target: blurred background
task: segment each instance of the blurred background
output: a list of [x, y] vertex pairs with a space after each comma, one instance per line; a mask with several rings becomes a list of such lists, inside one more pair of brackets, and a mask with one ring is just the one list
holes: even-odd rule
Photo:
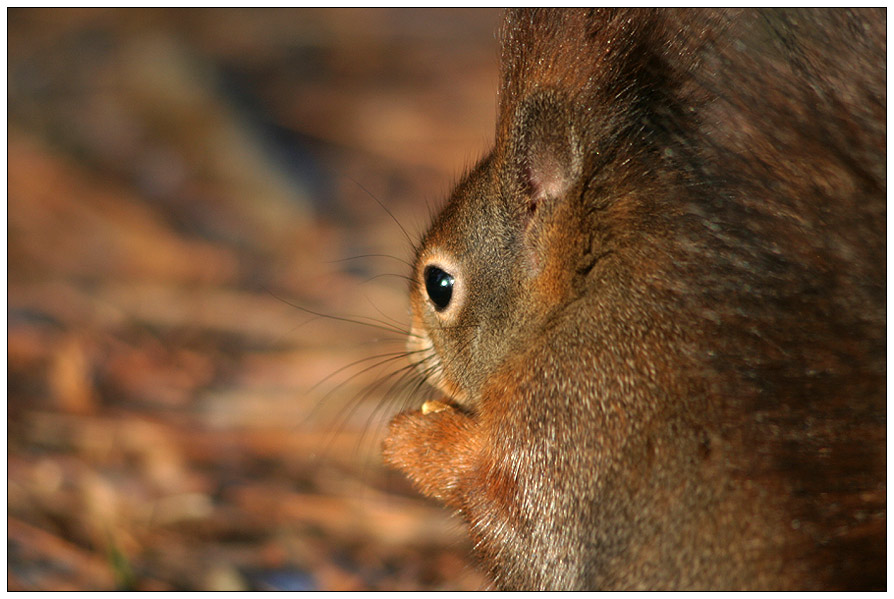
[[416, 495], [402, 477], [383, 468], [379, 452], [385, 424], [397, 411], [423, 403], [402, 353], [407, 315], [406, 289], [412, 246], [457, 179], [492, 142], [498, 67], [495, 10], [46, 10], [8, 10], [8, 590], [467, 590], [487, 588], [486, 579], [472, 567], [466, 531], [447, 510]]

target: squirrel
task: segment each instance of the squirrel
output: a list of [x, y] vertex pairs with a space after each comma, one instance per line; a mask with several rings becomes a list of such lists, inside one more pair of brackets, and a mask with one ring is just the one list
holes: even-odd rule
[[886, 11], [882, 10], [522, 10], [507, 11], [501, 30], [501, 76], [495, 146], [460, 182], [418, 246], [411, 277], [409, 354], [440, 398], [394, 417], [384, 443], [385, 462], [405, 473], [420, 491], [454, 509], [467, 524], [478, 556], [498, 589], [774, 589], [882, 589], [886, 588]]

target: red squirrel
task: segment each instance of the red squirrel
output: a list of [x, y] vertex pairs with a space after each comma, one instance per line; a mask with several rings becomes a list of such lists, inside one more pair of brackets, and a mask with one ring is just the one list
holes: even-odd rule
[[385, 461], [404, 472], [422, 493], [443, 501], [466, 521], [478, 555], [499, 589], [884, 589], [886, 585], [886, 10], [524, 10], [507, 11], [501, 31], [501, 79], [495, 146], [461, 181], [417, 248], [410, 291], [413, 324], [408, 349], [421, 374], [443, 394], [440, 399], [394, 417], [384, 446]]

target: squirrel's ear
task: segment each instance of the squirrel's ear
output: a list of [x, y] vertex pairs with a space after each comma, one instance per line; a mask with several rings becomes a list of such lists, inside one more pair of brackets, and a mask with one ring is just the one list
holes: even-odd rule
[[516, 117], [514, 130], [517, 152], [514, 163], [519, 181], [533, 207], [543, 201], [560, 199], [576, 184], [581, 168], [581, 159], [572, 125], [573, 117], [568, 103], [548, 92], [542, 92], [526, 99], [519, 108]]

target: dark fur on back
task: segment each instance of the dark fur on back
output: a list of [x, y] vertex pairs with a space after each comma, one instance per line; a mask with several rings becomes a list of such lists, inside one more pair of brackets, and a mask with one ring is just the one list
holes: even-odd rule
[[780, 494], [787, 525], [797, 532], [786, 556], [788, 563], [810, 562], [809, 580], [836, 588], [885, 588], [886, 304], [886, 56], [885, 11], [838, 11], [773, 11], [732, 15], [725, 46], [711, 49], [706, 63], [712, 70], [694, 72], [694, 80], [715, 97], [705, 110], [692, 147], [698, 147], [698, 185], [688, 206], [686, 236], [693, 241], [688, 254], [697, 288], [687, 294], [705, 317], [703, 346], [712, 354], [707, 374], [724, 403], [720, 416], [727, 434], [747, 449], [736, 470]]
[[425, 331], [451, 411], [403, 414], [393, 424], [385, 455], [424, 491], [461, 510], [485, 564], [501, 588], [662, 588], [879, 589], [885, 587], [886, 447], [886, 10], [805, 10], [783, 11], [510, 10], [502, 31], [502, 79], [496, 147], [461, 183], [421, 244], [415, 272], [439, 259], [463, 279], [463, 303], [449, 322], [429, 310], [422, 285], [411, 289], [417, 328]]

